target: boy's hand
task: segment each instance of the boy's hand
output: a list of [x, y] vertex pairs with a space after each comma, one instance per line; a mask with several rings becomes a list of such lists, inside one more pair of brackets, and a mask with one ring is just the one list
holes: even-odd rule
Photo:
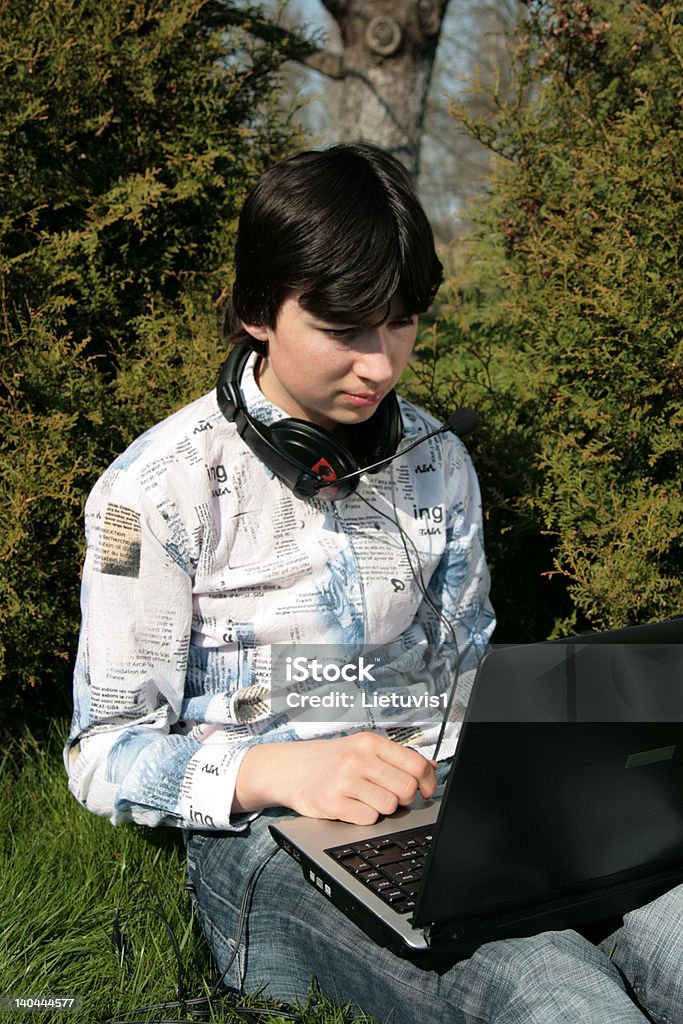
[[418, 792], [425, 798], [432, 797], [437, 785], [434, 764], [415, 751], [370, 731], [341, 738], [260, 744], [249, 749], [240, 766], [232, 812], [250, 811], [278, 805], [286, 806], [304, 816], [340, 820], [362, 825], [373, 824], [380, 815], [392, 814], [399, 806], [409, 805]]

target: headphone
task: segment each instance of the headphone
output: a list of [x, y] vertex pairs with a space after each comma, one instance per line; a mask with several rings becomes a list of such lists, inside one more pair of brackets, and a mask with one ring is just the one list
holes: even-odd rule
[[301, 499], [319, 497], [334, 501], [342, 499], [355, 491], [362, 471], [375, 472], [395, 454], [403, 434], [403, 425], [397, 397], [393, 389], [384, 397], [372, 417], [367, 421], [347, 428], [352, 449], [344, 445], [328, 431], [312, 423], [296, 418], [283, 418], [268, 426], [248, 413], [240, 384], [242, 373], [254, 349], [246, 342], [234, 346], [220, 370], [217, 386], [217, 397], [219, 408], [227, 420], [234, 423], [239, 434], [253, 453]]

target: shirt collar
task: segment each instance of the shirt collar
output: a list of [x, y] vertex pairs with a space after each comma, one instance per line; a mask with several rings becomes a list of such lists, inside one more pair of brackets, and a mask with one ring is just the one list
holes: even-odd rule
[[257, 383], [255, 373], [256, 366], [260, 356], [254, 351], [245, 364], [240, 385], [246, 409], [253, 417], [268, 426], [275, 422], [288, 417], [287, 413], [271, 402], [264, 396]]

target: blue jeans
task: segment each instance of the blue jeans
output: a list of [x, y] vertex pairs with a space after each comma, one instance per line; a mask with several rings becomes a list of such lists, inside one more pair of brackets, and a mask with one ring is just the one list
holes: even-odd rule
[[[572, 1024], [641, 1024], [649, 1019], [661, 1024], [683, 1024], [683, 885], [625, 918], [621, 929], [597, 947], [573, 931], [549, 932], [530, 938], [507, 940], [483, 945], [472, 957], [438, 973], [424, 970], [376, 945], [304, 880], [300, 867], [281, 850], [263, 868], [254, 887], [244, 937], [225, 983], [293, 1004], [306, 1002], [312, 976], [327, 994], [341, 1003], [352, 1003], [381, 1021], [404, 1024]], [[220, 971], [234, 953], [241, 899], [253, 870], [274, 845], [267, 826], [280, 812], [266, 811], [241, 834], [192, 834], [188, 841], [188, 865], [199, 917]]]

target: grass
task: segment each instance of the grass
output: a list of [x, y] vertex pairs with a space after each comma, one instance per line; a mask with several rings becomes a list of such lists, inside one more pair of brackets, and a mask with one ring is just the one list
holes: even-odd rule
[[[183, 842], [171, 829], [147, 830], [134, 826], [114, 826], [82, 809], [68, 792], [61, 757], [61, 738], [66, 730], [55, 729], [51, 741], [39, 742], [29, 735], [12, 743], [0, 763], [0, 972], [1, 1024], [15, 1019], [26, 1024], [59, 1019], [67, 1024], [94, 1024], [112, 1019], [148, 1021], [188, 1019], [178, 1011], [137, 1012], [141, 1006], [175, 1000], [179, 965], [174, 943], [183, 966], [187, 991], [192, 998], [208, 994], [216, 977], [215, 967], [193, 916], [190, 901], [183, 888], [186, 879]], [[357, 1018], [312, 989], [308, 1006], [301, 1009], [302, 1024], [348, 1024]], [[28, 1013], [7, 1008], [7, 997], [70, 997], [79, 1002], [71, 1012], [35, 1011]], [[200, 1019], [230, 1022], [247, 1019], [225, 1006], [214, 1008]], [[115, 917], [125, 940], [125, 953], [116, 950], [112, 941]], [[274, 1006], [272, 1013], [257, 1016], [262, 1023], [284, 1019]]]

